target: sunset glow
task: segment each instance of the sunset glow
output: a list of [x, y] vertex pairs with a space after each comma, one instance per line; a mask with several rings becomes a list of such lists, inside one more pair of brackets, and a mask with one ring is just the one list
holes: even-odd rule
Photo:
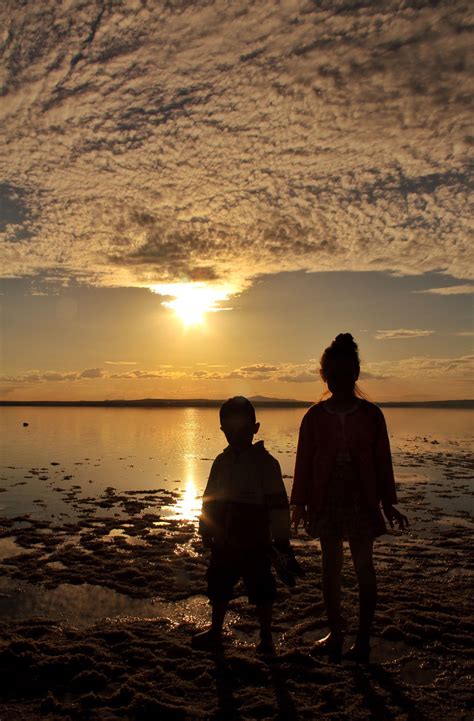
[[219, 304], [229, 299], [232, 291], [224, 287], [215, 287], [209, 286], [204, 283], [184, 283], [180, 284], [165, 284], [153, 286], [152, 291], [161, 295], [170, 296], [174, 299], [161, 303], [167, 308], [173, 311], [180, 320], [185, 328], [204, 325], [205, 315], [210, 312], [215, 312], [231, 309], [221, 307]]
[[473, 116], [466, 100], [471, 90], [469, 16], [466, 3], [369, 3], [282, 1], [155, 4], [126, 0], [116, 3], [34, 1], [26, 12], [22, 3], [1, 3], [0, 16], [7, 40], [2, 58], [0, 225], [0, 398], [6, 401], [168, 398], [224, 398], [235, 394], [312, 401], [324, 391], [317, 369], [321, 353], [339, 332], [350, 331], [360, 346], [362, 362], [361, 388], [375, 401], [401, 401], [472, 398], [472, 343], [473, 249], [469, 208]]

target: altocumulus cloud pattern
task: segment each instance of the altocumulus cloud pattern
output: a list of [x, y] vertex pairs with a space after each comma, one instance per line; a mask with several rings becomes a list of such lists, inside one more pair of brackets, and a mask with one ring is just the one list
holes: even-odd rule
[[240, 283], [260, 273], [304, 268], [309, 270], [350, 269], [418, 273], [435, 270], [466, 278], [468, 259], [470, 107], [468, 2], [381, 1], [377, 2], [262, 0], [172, 0], [165, 2], [64, 0], [23, 3], [7, 0], [0, 5], [0, 25], [3, 29], [0, 117], [4, 136], [0, 161], [2, 273], [9, 276], [40, 276], [61, 283], [71, 279], [101, 285], [145, 285], [157, 282], [230, 279]]

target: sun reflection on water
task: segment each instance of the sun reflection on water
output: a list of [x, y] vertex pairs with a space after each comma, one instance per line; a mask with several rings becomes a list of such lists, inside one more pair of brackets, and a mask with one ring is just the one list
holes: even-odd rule
[[177, 500], [175, 508], [176, 512], [176, 516], [174, 517], [184, 520], [195, 520], [199, 515], [201, 508], [201, 494], [199, 493], [193, 477], [189, 476], [187, 480], [185, 489], [181, 497]]

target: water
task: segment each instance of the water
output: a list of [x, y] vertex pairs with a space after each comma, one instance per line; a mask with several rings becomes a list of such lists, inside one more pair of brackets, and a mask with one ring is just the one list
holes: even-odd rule
[[[128, 491], [156, 491], [160, 489], [176, 494], [158, 510], [162, 519], [150, 521], [157, 533], [172, 533], [180, 524], [176, 519], [196, 519], [213, 458], [227, 445], [219, 427], [217, 409], [9, 408], [0, 409], [0, 515], [6, 528], [0, 540], [0, 564], [5, 574], [0, 583], [0, 615], [5, 619], [17, 620], [36, 615], [84, 626], [103, 617], [163, 617], [202, 625], [209, 615], [205, 597], [197, 595], [182, 601], [169, 602], [160, 597], [137, 600], [104, 585], [88, 584], [86, 575], [80, 585], [60, 582], [52, 588], [17, 580], [9, 574], [16, 566], [4, 566], [27, 554], [39, 554], [38, 564], [46, 563], [42, 570], [43, 580], [54, 581], [54, 574], [68, 570], [54, 554], [68, 543], [86, 553], [92, 552], [81, 545], [81, 534], [95, 531], [97, 541], [114, 547], [118, 539], [130, 547], [130, 556], [120, 544], [109, 557], [117, 562], [139, 556], [140, 550], [148, 545], [149, 538], [129, 532], [132, 525], [116, 503], [110, 510], [96, 504], [114, 488], [118, 494]], [[406, 537], [404, 543], [418, 547], [433, 540], [433, 523], [442, 531], [446, 525], [460, 537], [472, 530], [473, 478], [467, 459], [473, 446], [473, 413], [465, 410], [384, 409], [390, 433], [396, 477], [400, 487], [401, 507], [409, 514], [413, 536]], [[259, 433], [271, 453], [279, 459], [288, 493], [291, 487], [298, 431], [305, 409], [258, 409]], [[7, 518], [27, 514], [36, 521], [39, 535], [31, 546], [16, 538], [30, 525], [25, 520], [8, 527]], [[73, 522], [81, 511], [73, 499], [90, 498], [94, 500], [85, 511], [91, 525], [80, 522], [70, 530], [61, 527], [61, 522]], [[48, 535], [54, 531], [43, 519], [54, 526], [61, 544], [48, 546]], [[191, 547], [184, 548], [178, 539], [173, 553], [190, 556]], [[83, 557], [65, 556], [73, 572]], [[398, 537], [385, 536], [384, 544], [401, 543]], [[110, 516], [108, 526], [102, 517]]]
[[[77, 408], [11, 407], [0, 410], [0, 435], [1, 439], [0, 472], [0, 515], [8, 516], [27, 513], [37, 517], [60, 513], [71, 514], [71, 509], [62, 496], [76, 486], [79, 493], [97, 497], [112, 485], [118, 491], [162, 488], [180, 494], [176, 512], [183, 517], [194, 517], [199, 510], [199, 499], [206, 483], [212, 460], [227, 444], [219, 428], [218, 409], [174, 408]], [[429, 462], [430, 455], [465, 453], [473, 447], [473, 413], [464, 410], [400, 409], [384, 409], [390, 433], [395, 465], [409, 454], [422, 455]], [[291, 488], [298, 429], [306, 409], [257, 409], [261, 427], [257, 437], [265, 440], [266, 447], [280, 462], [287, 490]], [[429, 472], [429, 468], [407, 469], [396, 466], [397, 479], [413, 481]]]

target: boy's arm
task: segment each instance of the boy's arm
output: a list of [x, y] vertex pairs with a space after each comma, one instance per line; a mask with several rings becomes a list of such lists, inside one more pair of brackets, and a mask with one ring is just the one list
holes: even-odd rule
[[271, 551], [272, 563], [279, 578], [287, 585], [293, 588], [296, 584], [296, 576], [304, 576], [304, 570], [297, 561], [290, 545], [290, 520], [288, 499], [281, 472], [280, 466], [277, 460], [271, 457], [271, 463], [268, 467], [268, 472], [265, 476], [264, 488], [266, 505], [268, 509], [270, 529], [273, 541]]
[[290, 528], [289, 505], [286, 490], [283, 481], [279, 462], [274, 458], [270, 456], [269, 462], [265, 470], [264, 477], [264, 488], [265, 504], [268, 510], [270, 531], [273, 540], [284, 543], [288, 543], [290, 535]]

